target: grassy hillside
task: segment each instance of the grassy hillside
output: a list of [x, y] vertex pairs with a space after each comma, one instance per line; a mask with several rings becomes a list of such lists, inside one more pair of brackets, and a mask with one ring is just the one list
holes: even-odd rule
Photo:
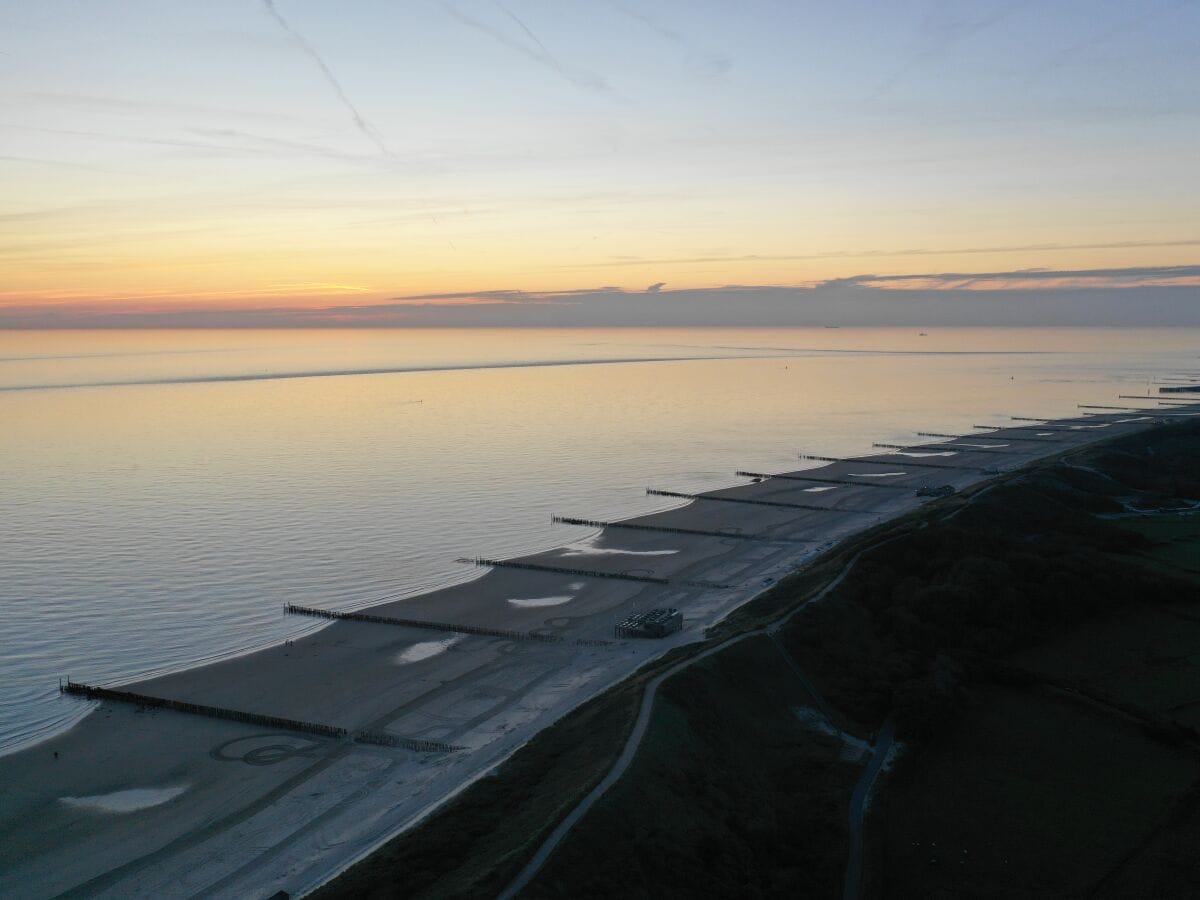
[[523, 897], [831, 896], [840, 890], [846, 853], [846, 805], [860, 771], [853, 750], [834, 734], [815, 729], [799, 711], [813, 703], [773, 642], [762, 636], [742, 641], [688, 669], [666, 683], [641, 752], [625, 776], [578, 825]]
[[[1199, 568], [1195, 542], [1164, 542], [1151, 536], [1141, 518], [1108, 517], [1157, 504], [1178, 505], [1181, 497], [1200, 497], [1200, 428], [1177, 426], [1086, 450], [1052, 464], [1045, 464], [927, 508], [920, 527], [865, 554], [830, 602], [807, 607], [786, 627], [782, 638], [832, 704], [870, 729], [894, 714], [902, 738], [926, 737], [951, 720], [973, 666], [1051, 638], [1090, 619], [1129, 605], [1149, 607], [1198, 596], [1186, 561]], [[1200, 531], [1200, 525], [1177, 529], [1185, 534]]]
[[1186, 796], [1200, 774], [1196, 752], [1151, 740], [1136, 724], [1057, 692], [1001, 686], [973, 686], [968, 711], [898, 770], [882, 795], [871, 833], [876, 853], [875, 895], [894, 898], [929, 897], [1045, 898], [1087, 896], [1110, 869], [1164, 821], [1177, 798]]

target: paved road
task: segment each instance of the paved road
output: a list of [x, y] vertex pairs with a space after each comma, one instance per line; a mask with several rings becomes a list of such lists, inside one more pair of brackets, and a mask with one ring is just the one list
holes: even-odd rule
[[849, 813], [848, 857], [844, 883], [843, 900], [858, 900], [861, 890], [864, 850], [864, 816], [868, 799], [893, 743], [894, 727], [890, 719], [884, 723], [878, 736], [871, 761], [856, 786], [851, 798]]
[[[803, 607], [821, 600], [840, 585], [864, 553], [896, 538], [890, 538], [863, 549], [852, 558], [835, 578], [813, 597], [770, 626], [733, 637], [673, 666], [650, 681], [644, 690], [637, 720], [616, 762], [599, 784], [583, 798], [551, 833], [516, 877], [498, 896], [497, 900], [510, 900], [522, 891], [538, 872], [552, 853], [577, 823], [608, 790], [623, 776], [636, 755], [649, 724], [657, 691], [663, 682], [688, 667], [743, 640], [765, 634], [775, 641], [775, 633]], [[789, 657], [794, 669], [823, 707], [825, 701]], [[878, 752], [871, 762], [874, 767], [876, 758], [883, 760]]]
[[619, 757], [603, 780], [575, 807], [549, 836], [518, 875], [498, 896], [498, 900], [508, 900], [518, 894], [538, 872], [553, 851], [574, 826], [607, 791], [621, 778], [636, 755], [649, 724], [654, 699], [660, 685], [666, 680], [691, 665], [732, 645], [763, 632], [755, 631], [729, 639], [693, 657], [679, 663], [652, 679], [646, 687], [636, 722]]

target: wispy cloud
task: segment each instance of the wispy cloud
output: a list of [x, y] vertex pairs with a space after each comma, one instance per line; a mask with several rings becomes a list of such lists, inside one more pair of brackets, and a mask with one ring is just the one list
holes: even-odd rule
[[299, 294], [318, 294], [323, 296], [345, 293], [353, 294], [370, 293], [372, 289], [367, 286], [325, 282], [290, 282], [288, 283], [278, 283], [267, 285], [263, 292], [275, 293], [291, 296]]
[[956, 14], [961, 8], [960, 4], [944, 2], [931, 17], [927, 28], [926, 45], [913, 54], [874, 88], [867, 99], [872, 100], [880, 98], [905, 80], [914, 72], [945, 57], [952, 48], [1001, 22], [1029, 4], [1028, 0], [1021, 2], [1001, 2], [988, 13], [974, 19], [957, 18]]
[[[192, 149], [205, 152], [245, 156], [310, 156], [375, 166], [386, 166], [394, 162], [394, 158], [381, 159], [375, 152], [346, 152], [315, 141], [282, 138], [226, 125], [230, 121], [272, 126], [282, 123], [294, 125], [308, 120], [278, 113], [240, 110], [230, 108], [136, 99], [123, 99], [83, 94], [30, 93], [22, 95], [22, 99], [49, 109], [106, 115], [105, 122], [112, 122], [112, 130], [43, 128], [20, 124], [7, 124], [3, 126], [22, 130], [150, 146], [165, 146]], [[161, 119], [170, 121], [173, 131], [158, 135], [146, 135], [126, 130], [126, 123], [134, 122], [143, 129]], [[208, 143], [195, 142], [194, 137], [212, 140]], [[37, 160], [53, 165], [55, 160]]]
[[604, 78], [594, 72], [574, 66], [565, 65], [554, 55], [522, 20], [501, 4], [495, 4], [522, 32], [527, 40], [521, 40], [486, 22], [468, 15], [452, 4], [443, 2], [442, 7], [459, 23], [484, 33], [499, 43], [529, 58], [576, 87], [599, 92], [612, 92], [612, 88]]
[[186, 130], [198, 136], [223, 141], [222, 145], [230, 148], [245, 147], [270, 154], [277, 152], [292, 155], [306, 155], [346, 161], [361, 161], [368, 155], [342, 152], [324, 145], [307, 141], [300, 141], [259, 134], [241, 129], [222, 127], [197, 127]]
[[725, 52], [700, 50], [681, 32], [665, 26], [654, 18], [637, 9], [620, 2], [610, 1], [608, 5], [643, 25], [660, 38], [676, 45], [684, 51], [686, 65], [692, 71], [706, 78], [720, 78], [729, 72], [733, 64], [731, 57]]
[[874, 249], [839, 250], [802, 254], [770, 254], [710, 255], [656, 258], [622, 257], [595, 262], [570, 264], [559, 267], [565, 269], [592, 269], [655, 265], [689, 265], [711, 263], [746, 262], [813, 261], [841, 259], [888, 258], [1041, 252], [1055, 252], [1067, 250], [1106, 250], [1156, 248], [1170, 248], [1200, 246], [1200, 239], [1185, 239], [1174, 241], [1141, 241], [1135, 240], [1089, 243], [1053, 243], [1014, 245], [982, 246], [959, 248], [912, 248], [888, 250]]
[[20, 96], [40, 106], [75, 112], [95, 113], [99, 112], [141, 118], [151, 115], [161, 117], [194, 119], [198, 117], [218, 120], [241, 119], [252, 121], [302, 122], [307, 120], [273, 111], [237, 109], [233, 107], [192, 104], [173, 101], [121, 98], [81, 93], [45, 92], [32, 92]]
[[349, 112], [358, 130], [373, 143], [385, 155], [390, 156], [391, 152], [376, 129], [361, 113], [348, 96], [340, 82], [315, 48], [305, 37], [295, 30], [278, 10], [273, 0], [261, 0], [263, 6], [266, 11], [302, 51], [314, 61], [342, 104]]
[[477, 302], [518, 304], [572, 299], [603, 294], [625, 294], [624, 289], [614, 286], [603, 286], [555, 291], [527, 291], [516, 289], [495, 289], [475, 291], [410, 294], [392, 297], [383, 302], [389, 304], [452, 304]]
[[[15, 123], [0, 123], [0, 127], [36, 133], [85, 138], [109, 142], [197, 151], [203, 154], [242, 157], [277, 157], [283, 152], [289, 155], [311, 155], [347, 161], [362, 161], [368, 159], [367, 155], [358, 156], [338, 151], [318, 144], [274, 138], [228, 128], [195, 128], [186, 130], [188, 134], [202, 137], [233, 138], [225, 141], [202, 140], [180, 137], [154, 137], [123, 132], [117, 133], [80, 129], [68, 129], [32, 126]], [[374, 155], [369, 160], [378, 160]]]
[[[219, 157], [253, 159], [288, 158], [316, 158], [336, 161], [372, 170], [389, 170], [398, 167], [402, 161], [391, 155], [384, 157], [372, 152], [353, 153], [311, 141], [295, 140], [254, 133], [246, 130], [220, 127], [197, 127], [182, 129], [175, 136], [159, 137], [123, 131], [104, 131], [33, 126], [9, 122], [0, 122], [0, 128], [136, 146], [189, 151], [188, 155], [199, 157]], [[57, 165], [111, 172], [122, 171], [116, 167], [104, 168], [43, 158], [0, 157], [1, 160]], [[409, 171], [416, 167], [430, 169], [442, 163], [433, 160], [409, 159], [402, 162]]]
[[1200, 265], [1081, 269], [1077, 270], [1057, 269], [1032, 269], [975, 273], [937, 273], [881, 275], [867, 274], [827, 280], [817, 285], [822, 288], [847, 287], [921, 290], [1016, 290], [1034, 288], [1116, 287], [1179, 286], [1200, 285]]
[[0, 155], [0, 163], [6, 163], [63, 168], [110, 174], [115, 174], [118, 170], [112, 168], [55, 159], [9, 155]]
[[1126, 45], [1131, 34], [1151, 23], [1183, 8], [1194, 4], [1197, 0], [1177, 0], [1177, 2], [1156, 8], [1151, 4], [1149, 9], [1131, 4], [1132, 9], [1139, 9], [1137, 14], [1096, 31], [1065, 46], [1040, 64], [1030, 69], [1025, 78], [1025, 84], [1029, 86], [1039, 82], [1051, 72], [1069, 65], [1073, 59], [1091, 49], [1112, 43], [1122, 46]]
[[744, 326], [810, 327], [831, 324], [874, 326], [1093, 325], [1200, 326], [1199, 264], [1155, 267], [1024, 270], [970, 273], [878, 274], [831, 280], [815, 286], [741, 285], [664, 291], [660, 282], [638, 291], [609, 286], [555, 291], [509, 289], [415, 294], [369, 299], [376, 291], [366, 286], [304, 282], [183, 296], [173, 293], [89, 298], [64, 292], [39, 296], [17, 291], [0, 293], [0, 328], [100, 327], [435, 327]]

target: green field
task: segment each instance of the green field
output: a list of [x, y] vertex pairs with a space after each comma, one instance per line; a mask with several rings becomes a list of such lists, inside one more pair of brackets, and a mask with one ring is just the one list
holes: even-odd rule
[[1009, 659], [1021, 667], [1078, 685], [1089, 693], [1113, 697], [1154, 713], [1200, 726], [1200, 602], [1180, 603], [1122, 609], [1100, 619], [1090, 621], [1053, 641], [1015, 654]]
[[677, 675], [663, 686], [642, 750], [627, 773], [573, 831], [523, 896], [528, 898], [706, 896], [828, 896], [840, 890], [846, 854], [845, 821], [849, 795], [862, 767], [845, 755], [840, 739], [807, 725], [797, 711], [811, 700], [770, 639], [759, 636], [740, 642]]
[[1200, 511], [1186, 514], [1173, 514], [1127, 518], [1118, 521], [1121, 526], [1145, 537], [1152, 544], [1142, 551], [1143, 558], [1157, 568], [1178, 577], [1200, 583]]
[[955, 726], [897, 771], [883, 796], [871, 836], [879, 842], [878, 896], [902, 898], [923, 896], [996, 898], [1085, 897], [1130, 849], [1162, 825], [1175, 798], [1186, 792], [1200, 775], [1200, 758], [1192, 751], [1165, 746], [1150, 739], [1137, 726], [1077, 700], [1038, 689], [996, 688], [973, 691], [970, 707]]

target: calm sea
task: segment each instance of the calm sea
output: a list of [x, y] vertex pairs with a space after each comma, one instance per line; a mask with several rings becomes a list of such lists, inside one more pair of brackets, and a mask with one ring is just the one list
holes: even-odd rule
[[84, 705], [56, 693], [59, 676], [106, 683], [237, 652], [301, 633], [314, 625], [281, 613], [287, 601], [348, 608], [477, 576], [453, 560], [461, 555], [512, 555], [577, 540], [587, 533], [548, 522], [553, 513], [600, 518], [631, 515], [663, 507], [645, 486], [693, 491], [735, 484], [734, 470], [799, 469], [798, 451], [834, 455], [870, 452], [872, 441], [912, 441], [917, 430], [960, 432], [1015, 416], [1073, 415], [1077, 403], [1119, 403], [1115, 397], [1200, 368], [1200, 330], [936, 330], [842, 329], [385, 330], [0, 332], [0, 685], [0, 748], [11, 747], [73, 721]]

